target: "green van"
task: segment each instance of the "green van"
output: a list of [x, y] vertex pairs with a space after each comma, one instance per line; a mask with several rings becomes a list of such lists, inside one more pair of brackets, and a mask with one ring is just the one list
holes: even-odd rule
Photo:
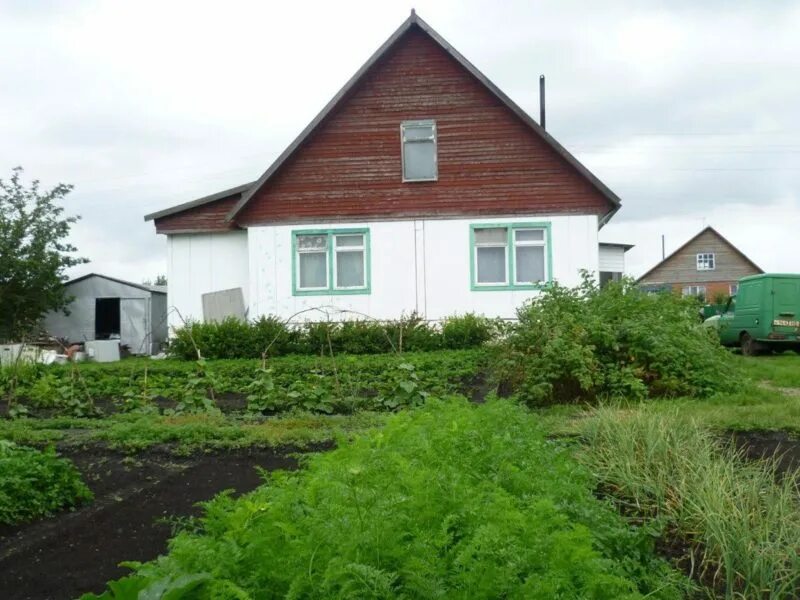
[[739, 279], [737, 295], [732, 297], [721, 315], [709, 318], [706, 323], [717, 328], [720, 336], [721, 343], [726, 346], [740, 346], [743, 354], [754, 355], [763, 350], [783, 350], [792, 349], [800, 351], [800, 274], [760, 274]]

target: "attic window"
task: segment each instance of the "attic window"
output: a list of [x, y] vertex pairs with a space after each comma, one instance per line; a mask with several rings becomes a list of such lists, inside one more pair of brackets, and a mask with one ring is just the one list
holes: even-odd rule
[[436, 124], [434, 120], [425, 120], [421, 121], [406, 121], [401, 124], [403, 182], [424, 181], [436, 181], [438, 176], [437, 165], [437, 147]]
[[696, 265], [698, 271], [715, 270], [715, 253], [698, 253], [696, 257]]

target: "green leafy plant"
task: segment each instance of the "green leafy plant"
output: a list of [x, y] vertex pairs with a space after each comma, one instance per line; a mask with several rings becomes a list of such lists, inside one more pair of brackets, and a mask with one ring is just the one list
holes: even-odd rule
[[143, 377], [140, 382], [134, 379], [132, 372], [128, 387], [123, 393], [121, 398], [123, 411], [130, 412], [136, 411], [141, 412], [155, 411], [154, 403], [158, 396], [151, 388], [148, 382], [148, 369], [146, 365], [143, 371]]
[[75, 417], [99, 417], [101, 413], [95, 405], [92, 397], [88, 392], [84, 383], [80, 378], [77, 368], [73, 365], [70, 371], [69, 377], [65, 380], [61, 380], [58, 389], [58, 405], [63, 408], [65, 413]]
[[247, 410], [253, 413], [275, 412], [282, 407], [280, 396], [274, 382], [272, 375], [272, 370], [262, 366], [257, 370], [256, 375], [253, 379], [245, 388], [247, 395]]
[[392, 370], [390, 378], [384, 385], [380, 393], [380, 401], [384, 407], [393, 410], [400, 408], [416, 407], [422, 405], [429, 395], [421, 386], [419, 377], [413, 364], [403, 362], [399, 364]]
[[583, 283], [573, 289], [555, 284], [546, 288], [540, 296], [522, 306], [518, 311], [519, 321], [496, 350], [493, 368], [505, 392], [515, 392], [531, 406], [563, 402], [592, 401], [606, 397], [645, 398], [649, 396], [685, 396], [706, 397], [718, 392], [734, 389], [739, 383], [730, 354], [723, 349], [710, 331], [697, 323], [696, 302], [670, 294], [648, 294], [638, 289], [631, 281], [613, 282], [601, 289], [586, 273]]
[[470, 395], [475, 379], [482, 377], [487, 367], [486, 353], [480, 349], [469, 350], [405, 353], [399, 359], [397, 354], [317, 356], [295, 355], [268, 359], [269, 376], [262, 371], [267, 363], [262, 360], [204, 360], [200, 363], [173, 359], [154, 361], [147, 359], [129, 359], [116, 363], [82, 363], [75, 365], [53, 365], [21, 374], [11, 403], [22, 403], [34, 413], [72, 415], [89, 414], [90, 399], [109, 400], [124, 411], [157, 410], [156, 399], [178, 405], [171, 412], [190, 412], [214, 410], [215, 399], [224, 394], [241, 395], [251, 406], [251, 412], [280, 412], [298, 409], [319, 412], [351, 412], [357, 409], [384, 409], [381, 398], [394, 394], [398, 380], [409, 380], [408, 373], [397, 369], [398, 362], [414, 365], [414, 377], [419, 390], [436, 395], [460, 393]]
[[42, 451], [17, 445], [6, 440], [0, 440], [0, 524], [14, 524], [31, 520], [51, 514], [61, 509], [75, 506], [92, 499], [92, 494], [82, 481], [78, 472], [69, 461], [58, 457], [52, 448]]
[[214, 412], [218, 411], [215, 401], [215, 391], [218, 387], [215, 375], [208, 367], [207, 360], [200, 358], [195, 363], [195, 369], [187, 378], [179, 401], [173, 412], [179, 413], [192, 412]]
[[[191, 598], [486, 598], [591, 598], [595, 599], [682, 598], [689, 589], [686, 579], [653, 554], [653, 530], [631, 528], [609, 504], [594, 498], [592, 477], [562, 447], [545, 439], [533, 416], [509, 402], [491, 402], [476, 408], [461, 399], [447, 402], [429, 401], [422, 409], [395, 414], [385, 428], [309, 460], [307, 468], [297, 474], [276, 473], [258, 490], [237, 500], [226, 493], [205, 504], [202, 531], [182, 531], [170, 543], [169, 555], [137, 567], [133, 575], [112, 585], [129, 585], [139, 591], [161, 582], [198, 581]], [[122, 598], [111, 590], [103, 598]]]
[[301, 410], [313, 412], [330, 414], [334, 412], [334, 408], [330, 392], [323, 384], [325, 377], [320, 375], [316, 375], [316, 381], [298, 381], [292, 384], [286, 393], [288, 404]]

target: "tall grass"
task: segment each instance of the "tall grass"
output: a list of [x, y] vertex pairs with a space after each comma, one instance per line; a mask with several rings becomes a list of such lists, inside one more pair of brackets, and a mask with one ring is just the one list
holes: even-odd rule
[[796, 598], [800, 592], [800, 508], [798, 504], [798, 474], [794, 472], [778, 475], [776, 461], [746, 462], [738, 451], [722, 443], [694, 421], [641, 410], [629, 413], [599, 408], [593, 418], [586, 420], [583, 431], [587, 445], [580, 455], [604, 487], [621, 503], [641, 514], [665, 518], [672, 531], [691, 546], [690, 564], [695, 576], [727, 598]]

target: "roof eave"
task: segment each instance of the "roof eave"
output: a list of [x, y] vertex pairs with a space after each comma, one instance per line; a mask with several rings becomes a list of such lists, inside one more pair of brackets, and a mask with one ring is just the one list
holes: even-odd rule
[[182, 212], [231, 196], [243, 193], [255, 183], [253, 181], [206, 196], [159, 211], [145, 215], [143, 221], [149, 221], [154, 220]]

